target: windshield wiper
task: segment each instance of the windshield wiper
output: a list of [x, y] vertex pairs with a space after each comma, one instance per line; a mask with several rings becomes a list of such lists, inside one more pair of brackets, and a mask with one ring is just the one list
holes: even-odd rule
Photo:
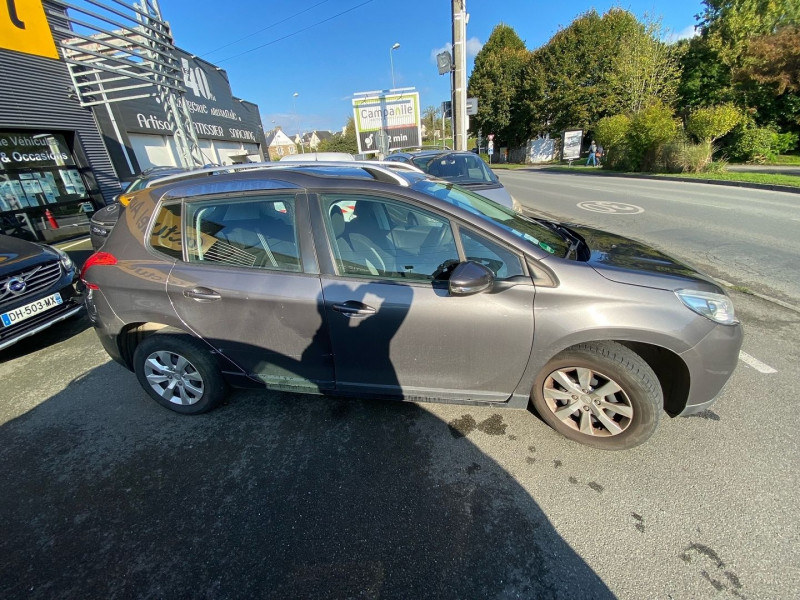
[[572, 230], [558, 223], [542, 219], [531, 217], [527, 215], [518, 214], [518, 216], [524, 220], [535, 223], [548, 229], [556, 233], [569, 244], [569, 248], [565, 257], [567, 259], [583, 245], [586, 245], [585, 240]]

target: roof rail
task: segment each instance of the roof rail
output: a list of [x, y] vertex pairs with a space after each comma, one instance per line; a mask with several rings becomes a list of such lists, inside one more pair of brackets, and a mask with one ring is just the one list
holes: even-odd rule
[[164, 176], [151, 181], [150, 186], [157, 185], [168, 182], [191, 178], [201, 175], [211, 175], [253, 170], [293, 170], [312, 167], [316, 169], [320, 167], [350, 169], [359, 168], [365, 171], [376, 180], [388, 183], [395, 183], [402, 186], [409, 187], [409, 182], [395, 171], [407, 171], [423, 173], [421, 170], [412, 165], [391, 161], [294, 161], [280, 162], [271, 162], [245, 163], [232, 165], [209, 167]]

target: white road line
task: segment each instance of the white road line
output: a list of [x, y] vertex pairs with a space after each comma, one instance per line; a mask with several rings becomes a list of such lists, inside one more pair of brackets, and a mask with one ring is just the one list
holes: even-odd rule
[[740, 351], [739, 356], [740, 360], [762, 373], [768, 374], [777, 373], [777, 371], [771, 367], [751, 356], [743, 351]]
[[62, 246], [57, 246], [61, 249], [64, 250], [84, 243], [90, 239], [88, 238], [84, 238], [76, 242]]

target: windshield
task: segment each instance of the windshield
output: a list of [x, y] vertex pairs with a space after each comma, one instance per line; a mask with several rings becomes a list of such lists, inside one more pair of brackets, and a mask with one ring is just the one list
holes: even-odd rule
[[565, 256], [570, 248], [571, 242], [567, 240], [552, 227], [545, 226], [546, 221], [539, 221], [520, 215], [509, 209], [484, 197], [451, 184], [444, 184], [428, 180], [422, 180], [412, 185], [412, 189], [431, 195], [466, 210], [500, 226], [519, 237], [551, 254]]
[[418, 167], [430, 175], [463, 185], [480, 184], [495, 184], [499, 181], [496, 176], [480, 157], [471, 153], [463, 154], [443, 154], [418, 158], [413, 161]]

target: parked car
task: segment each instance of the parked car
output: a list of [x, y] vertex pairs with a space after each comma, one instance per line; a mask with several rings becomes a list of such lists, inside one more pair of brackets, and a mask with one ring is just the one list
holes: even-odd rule
[[502, 205], [517, 211], [521, 209], [518, 203], [508, 192], [488, 165], [478, 156], [471, 152], [432, 150], [422, 150], [417, 152], [399, 152], [388, 155], [384, 160], [389, 161], [403, 162], [414, 165], [430, 175], [458, 185], [473, 191]]
[[208, 411], [224, 398], [228, 385], [303, 392], [525, 408], [531, 404], [547, 423], [569, 438], [603, 449], [629, 448], [645, 441], [655, 430], [660, 414], [693, 414], [709, 407], [734, 371], [743, 334], [730, 299], [716, 282], [643, 243], [599, 230], [526, 217], [459, 187], [411, 170], [395, 170], [368, 162], [334, 163], [318, 162], [232, 170], [200, 183], [197, 175], [170, 176], [136, 193], [102, 250], [86, 260], [81, 276], [87, 287], [86, 304], [100, 340], [112, 358], [134, 372], [146, 392], [163, 406], [185, 415]]
[[98, 250], [104, 243], [119, 218], [120, 212], [127, 202], [127, 195], [144, 188], [152, 181], [166, 175], [184, 172], [185, 169], [174, 167], [153, 167], [142, 172], [125, 190], [122, 194], [117, 196], [114, 202], [94, 212], [90, 219], [90, 240], [94, 250]]
[[0, 350], [81, 312], [83, 308], [82, 298], [78, 296], [73, 285], [76, 273], [75, 266], [67, 254], [57, 248], [5, 235], [0, 235], [0, 330]]
[[321, 161], [346, 161], [350, 162], [355, 161], [355, 157], [352, 154], [344, 152], [308, 152], [304, 153], [285, 155], [279, 160], [282, 162], [298, 162]]

